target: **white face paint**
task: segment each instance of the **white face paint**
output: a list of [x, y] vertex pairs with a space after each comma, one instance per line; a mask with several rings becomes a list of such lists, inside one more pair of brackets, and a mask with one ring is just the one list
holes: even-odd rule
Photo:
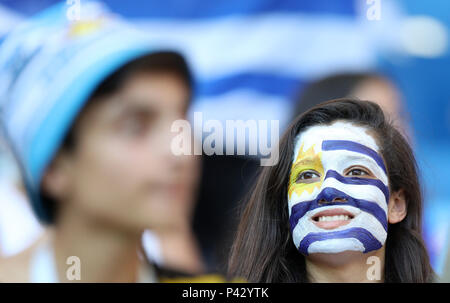
[[386, 169], [377, 144], [372, 136], [368, 134], [366, 128], [354, 125], [348, 122], [339, 121], [327, 126], [313, 126], [300, 133], [296, 139], [288, 193], [288, 205], [291, 228], [294, 244], [303, 254], [316, 253], [337, 253], [349, 250], [367, 252], [379, 249], [384, 245], [387, 235], [387, 205], [389, 198], [388, 179]]

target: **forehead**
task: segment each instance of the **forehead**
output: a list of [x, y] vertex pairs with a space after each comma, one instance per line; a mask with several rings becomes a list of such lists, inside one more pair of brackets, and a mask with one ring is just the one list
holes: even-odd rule
[[338, 121], [328, 125], [318, 125], [310, 127], [303, 131], [296, 137], [295, 143], [294, 155], [293, 160], [296, 160], [300, 149], [303, 145], [303, 151], [308, 150], [313, 146], [315, 154], [322, 151], [322, 145], [323, 141], [329, 141], [333, 140], [342, 141], [348, 141], [353, 142], [359, 145], [362, 145], [375, 151], [375, 152], [379, 152], [379, 147], [372, 135], [369, 134], [366, 127], [355, 125], [349, 122], [343, 121]]

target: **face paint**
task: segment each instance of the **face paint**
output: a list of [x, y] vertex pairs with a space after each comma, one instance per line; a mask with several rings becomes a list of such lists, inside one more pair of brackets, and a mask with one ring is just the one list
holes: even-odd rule
[[311, 253], [337, 253], [349, 250], [367, 252], [379, 249], [384, 245], [387, 235], [387, 206], [389, 199], [388, 179], [385, 164], [379, 152], [379, 148], [373, 137], [367, 134], [367, 129], [350, 123], [341, 121], [325, 126], [313, 126], [299, 134], [296, 139], [293, 160], [288, 189], [288, 202], [290, 226], [294, 243], [301, 253], [307, 255]]

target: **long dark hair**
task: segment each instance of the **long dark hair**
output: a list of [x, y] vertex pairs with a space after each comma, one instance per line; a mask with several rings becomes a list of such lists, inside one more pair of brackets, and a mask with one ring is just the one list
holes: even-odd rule
[[407, 205], [407, 215], [401, 222], [389, 225], [385, 253], [385, 282], [433, 282], [434, 275], [421, 234], [422, 196], [418, 178], [416, 162], [411, 148], [405, 139], [388, 120], [379, 106], [373, 102], [348, 99], [336, 99], [319, 104], [296, 118], [288, 128], [282, 138], [279, 145], [280, 155], [278, 165], [263, 167], [242, 213], [235, 240], [232, 247], [229, 261], [228, 274], [234, 277], [241, 277], [251, 282], [308, 282], [304, 256], [298, 252], [292, 241], [289, 226], [287, 202], [288, 182], [294, 149], [294, 139], [300, 132], [313, 125], [327, 125], [337, 120], [345, 120], [368, 128], [374, 135], [379, 145], [388, 170], [389, 188], [392, 193], [403, 188]]

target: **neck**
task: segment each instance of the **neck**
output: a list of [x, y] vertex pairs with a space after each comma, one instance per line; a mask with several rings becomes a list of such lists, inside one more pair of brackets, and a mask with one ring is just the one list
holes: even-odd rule
[[72, 210], [70, 212], [60, 213], [59, 220], [55, 226], [53, 242], [57, 269], [59, 281], [70, 282], [67, 277], [67, 273], [75, 263], [71, 262], [67, 265], [68, 257], [75, 256], [79, 258], [80, 262], [80, 282], [136, 282], [138, 275], [139, 262], [138, 253], [138, 248], [140, 244], [141, 233], [137, 232], [126, 232], [118, 228], [115, 228], [110, 225], [100, 223], [92, 218], [88, 218]]
[[187, 227], [184, 229], [176, 230], [176, 232], [158, 234], [164, 259], [164, 265], [169, 268], [177, 269], [190, 274], [199, 274], [204, 272], [205, 268], [201, 258], [201, 254], [198, 248], [196, 240], [192, 231]]
[[[317, 254], [311, 255], [306, 258], [306, 267], [309, 278], [311, 282], [340, 283], [375, 283], [384, 281], [384, 247], [377, 251], [366, 254], [359, 252], [351, 252], [349, 251], [337, 254]], [[373, 256], [378, 258], [374, 263], [375, 258], [369, 259], [368, 258]]]

